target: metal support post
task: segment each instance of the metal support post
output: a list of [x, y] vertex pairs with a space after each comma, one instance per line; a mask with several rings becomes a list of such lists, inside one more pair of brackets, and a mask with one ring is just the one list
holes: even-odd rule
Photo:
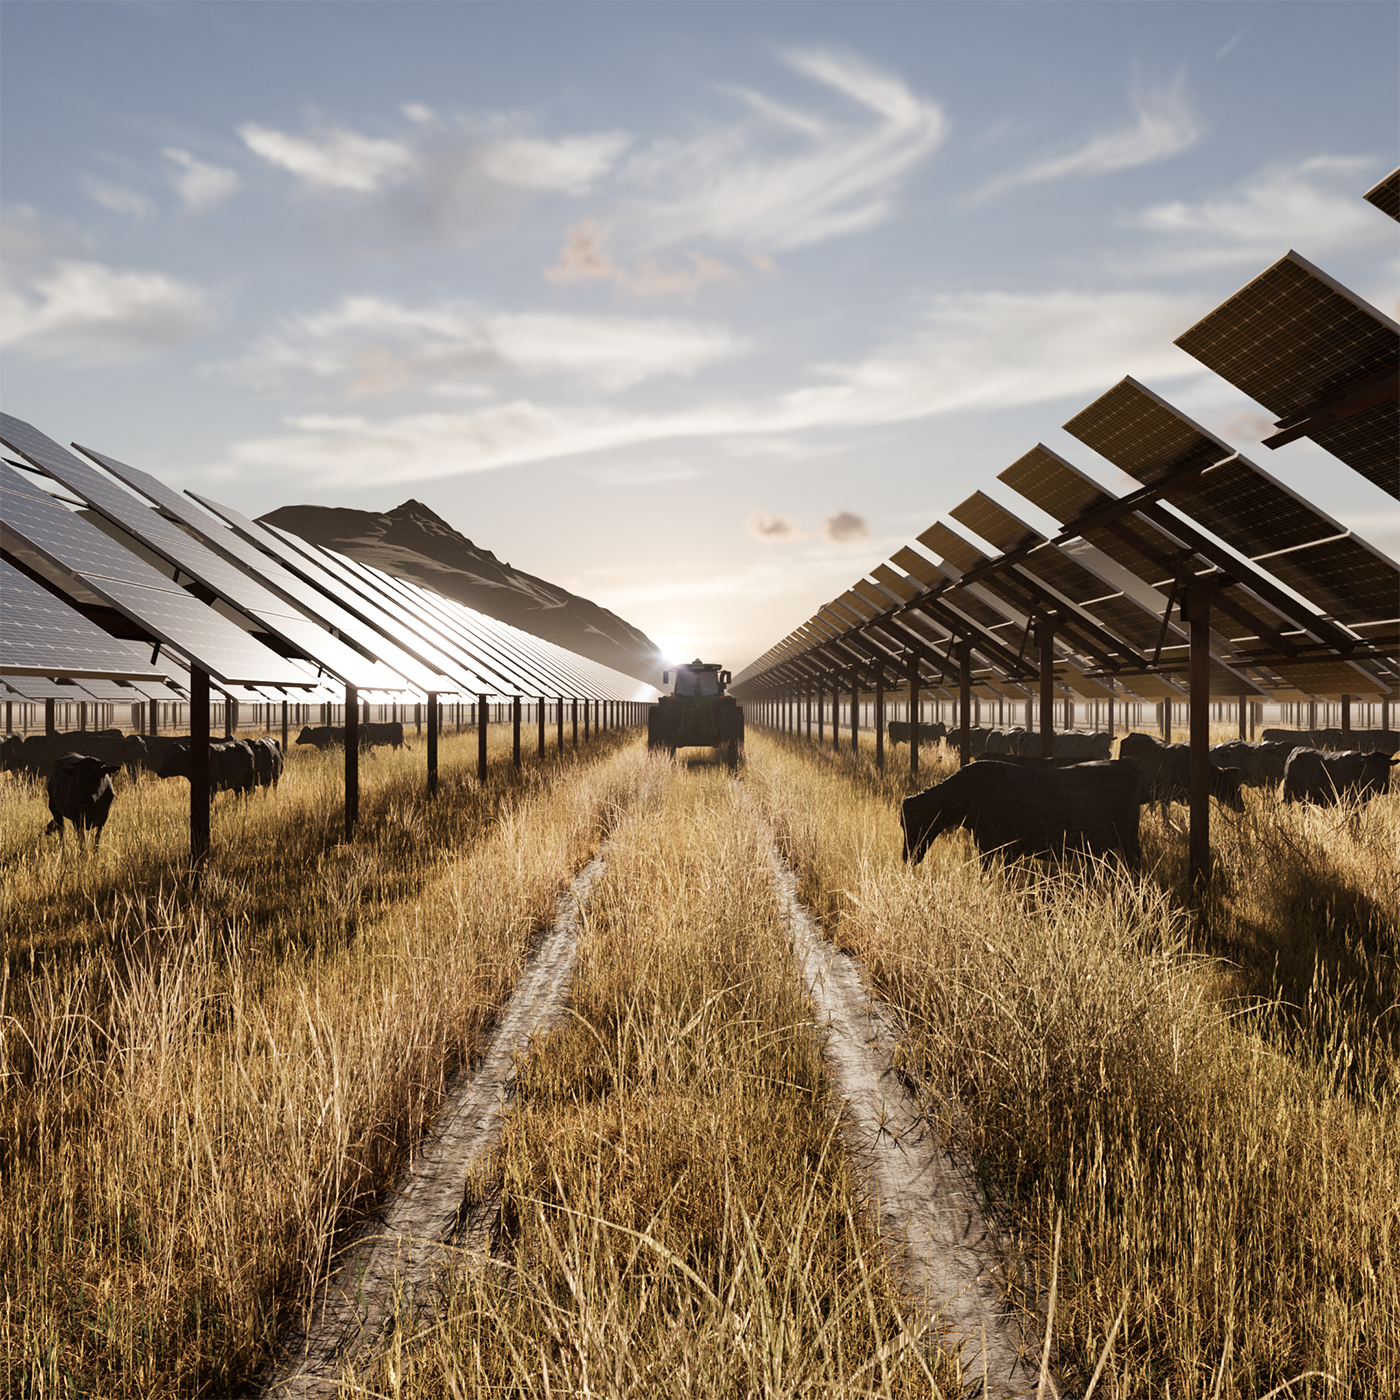
[[196, 666], [190, 668], [190, 851], [191, 867], [197, 877], [208, 856], [210, 848], [210, 689], [208, 672]]
[[571, 702], [572, 730], [572, 747], [577, 750], [579, 741], [579, 701], [575, 696]]
[[1190, 790], [1189, 795], [1189, 880], [1194, 889], [1209, 882], [1211, 871], [1209, 832], [1210, 815], [1209, 800], [1210, 756], [1209, 752], [1210, 684], [1209, 626], [1211, 601], [1216, 586], [1210, 581], [1197, 581], [1186, 589], [1182, 610], [1189, 627], [1190, 650], [1189, 683]]
[[918, 656], [911, 656], [909, 661], [908, 682], [910, 695], [909, 710], [910, 736], [910, 780], [917, 780], [919, 769], [919, 697], [920, 679]]
[[521, 767], [521, 725], [522, 715], [521, 698], [518, 694], [512, 697], [513, 755], [513, 765], [518, 771]]
[[477, 714], [478, 748], [478, 781], [484, 785], [487, 775], [487, 743], [488, 733], [487, 729], [489, 716], [487, 695], [480, 694], [476, 708]]
[[345, 693], [345, 840], [352, 839], [359, 812], [359, 710], [356, 687], [346, 684]]
[[1344, 746], [1349, 747], [1347, 743], [1351, 736], [1351, 694], [1344, 694], [1341, 698], [1341, 705], [1340, 728]]
[[438, 746], [440, 723], [439, 714], [441, 706], [436, 692], [427, 692], [428, 724], [427, 749], [427, 783], [429, 796], [435, 795], [438, 789]]
[[859, 704], [859, 682], [853, 678], [851, 685], [850, 718], [850, 748], [854, 757], [858, 752]]
[[874, 715], [876, 766], [877, 771], [883, 773], [884, 767], [884, 684], [883, 667], [877, 665], [875, 677], [875, 711]]
[[971, 689], [970, 642], [960, 641], [956, 648], [959, 670], [959, 767], [966, 766], [971, 760]]
[[1055, 621], [1054, 616], [1046, 615], [1037, 619], [1036, 638], [1040, 656], [1039, 697], [1040, 757], [1053, 757], [1054, 745], [1054, 718], [1053, 714], [1054, 680], [1053, 674]]
[[537, 727], [538, 731], [537, 752], [540, 759], [544, 757], [546, 745], [546, 699], [542, 694], [538, 697], [537, 714]]

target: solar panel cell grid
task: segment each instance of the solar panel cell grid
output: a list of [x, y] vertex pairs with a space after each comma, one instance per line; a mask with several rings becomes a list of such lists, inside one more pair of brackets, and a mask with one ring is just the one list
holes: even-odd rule
[[1001, 551], [1008, 553], [1041, 538], [1036, 532], [983, 492], [978, 491], [949, 512], [952, 517]]
[[1230, 455], [1233, 449], [1181, 414], [1131, 377], [1127, 377], [1066, 423], [1064, 429], [1145, 485], [1154, 485], [1176, 471], [1207, 465]]
[[1111, 503], [1113, 498], [1089, 478], [1044, 445], [1038, 445], [999, 474], [998, 478], [1062, 524], [1076, 519], [1088, 511]]
[[1397, 168], [1366, 192], [1364, 198], [1393, 219], [1400, 221], [1400, 168]]
[[1292, 251], [1176, 339], [1174, 343], [1281, 418], [1297, 412], [1395, 361], [1400, 339], [1393, 322]]

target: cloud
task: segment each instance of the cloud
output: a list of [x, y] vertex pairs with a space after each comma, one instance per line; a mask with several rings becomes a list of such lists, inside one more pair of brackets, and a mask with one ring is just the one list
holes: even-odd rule
[[89, 175], [83, 175], [81, 183], [84, 192], [98, 204], [117, 214], [140, 221], [150, 217], [155, 213], [155, 208], [151, 201], [138, 192], [111, 184]]
[[570, 231], [556, 264], [544, 270], [546, 278], [560, 285], [595, 280], [606, 280], [642, 296], [677, 294], [692, 295], [703, 285], [732, 279], [737, 275], [733, 269], [718, 259], [693, 251], [687, 254], [689, 265], [666, 268], [653, 258], [643, 259], [631, 272], [615, 263], [603, 249], [603, 234], [595, 222], [589, 218]]
[[444, 302], [428, 307], [412, 307], [380, 297], [348, 297], [328, 311], [291, 318], [234, 368], [241, 377], [256, 384], [283, 386], [295, 375], [338, 380], [352, 392], [369, 393], [462, 386], [480, 378], [505, 374], [563, 374], [608, 391], [621, 391], [656, 376], [686, 376], [743, 350], [743, 342], [718, 326], [670, 318], [588, 317], [540, 313], [487, 313], [463, 302]]
[[1247, 27], [1239, 30], [1218, 50], [1215, 56], [1216, 61], [1221, 61], [1230, 53], [1243, 38], [1247, 31]]
[[801, 534], [795, 522], [787, 517], [754, 512], [747, 518], [745, 525], [748, 532], [753, 538], [763, 543], [778, 543], [789, 542], [802, 538]]
[[312, 187], [368, 193], [374, 193], [407, 180], [419, 166], [414, 152], [401, 142], [366, 137], [343, 129], [330, 129], [315, 139], [300, 137], [248, 122], [236, 129], [250, 150], [267, 161], [294, 174]]
[[870, 534], [869, 526], [863, 518], [851, 512], [843, 510], [825, 519], [820, 527], [822, 535], [831, 542], [843, 545], [866, 539]]
[[1376, 167], [1370, 158], [1323, 155], [1252, 176], [1234, 191], [1196, 203], [1172, 201], [1152, 206], [1130, 219], [1130, 226], [1163, 235], [1163, 245], [1152, 252], [1151, 265], [1164, 270], [1188, 270], [1240, 263], [1272, 262], [1289, 246], [1318, 253], [1373, 243], [1380, 245], [1390, 236], [1374, 217], [1374, 213], [1354, 192]]
[[562, 139], [554, 142], [523, 138], [512, 138], [484, 143], [482, 169], [500, 183], [531, 189], [560, 191], [577, 196], [588, 193], [600, 178], [610, 170], [632, 138], [617, 131]]
[[168, 178], [186, 207], [197, 212], [215, 207], [233, 194], [239, 186], [238, 176], [232, 170], [202, 162], [188, 152], [177, 148], [166, 148], [162, 153], [176, 168], [168, 172]]
[[693, 139], [659, 141], [633, 155], [622, 170], [623, 183], [632, 189], [631, 211], [652, 243], [720, 242], [741, 248], [790, 249], [870, 229], [890, 216], [899, 183], [946, 139], [948, 124], [940, 106], [914, 94], [900, 80], [848, 54], [808, 50], [786, 54], [788, 66], [857, 109], [854, 120], [811, 111], [799, 111], [751, 91], [738, 94], [751, 113], [750, 121], [717, 127]]
[[43, 356], [69, 356], [88, 359], [112, 359], [169, 348], [206, 331], [214, 320], [207, 296], [195, 286], [158, 273], [117, 270], [95, 262], [58, 258], [30, 277], [20, 279], [9, 267], [0, 286], [0, 345]]
[[1132, 168], [1169, 157], [1191, 147], [1202, 134], [1183, 91], [1183, 80], [1179, 77], [1170, 87], [1131, 95], [1136, 118], [1130, 125], [1094, 138], [1064, 155], [1047, 158], [989, 182], [979, 192], [979, 198], [990, 197], [1021, 186], [1078, 176], [1092, 176]]
[[[1171, 344], [1171, 338], [1210, 308], [1205, 302], [1138, 292], [1098, 293], [1062, 291], [1040, 294], [990, 292], [944, 296], [931, 301], [912, 330], [858, 360], [816, 367], [815, 381], [772, 398], [708, 400], [678, 412], [635, 412], [600, 403], [552, 405], [519, 398], [458, 413], [399, 415], [376, 420], [360, 416], [291, 417], [286, 434], [235, 445], [232, 466], [301, 471], [335, 484], [451, 476], [639, 444], [673, 440], [720, 440], [730, 452], [737, 440], [791, 442], [798, 434], [912, 421], [958, 410], [1008, 407], [1101, 392], [1129, 372], [1150, 382], [1205, 374], [1198, 363]], [[538, 366], [593, 372], [589, 338], [608, 325], [647, 327], [694, 323], [629, 320], [577, 321], [575, 343], [565, 352], [544, 318], [518, 318], [531, 323], [523, 340], [540, 344]], [[265, 370], [347, 373], [355, 367], [333, 335], [322, 346], [310, 334], [263, 348]], [[632, 355], [616, 350], [621, 378], [656, 367], [641, 337]], [[378, 304], [367, 298], [334, 314], [382, 325]], [[485, 342], [497, 365], [509, 350], [529, 362], [521, 345], [506, 336]], [[405, 312], [414, 323], [441, 315], [451, 330], [451, 310]], [[430, 355], [414, 366], [415, 376], [432, 372]], [[447, 353], [466, 353], [450, 335]]]

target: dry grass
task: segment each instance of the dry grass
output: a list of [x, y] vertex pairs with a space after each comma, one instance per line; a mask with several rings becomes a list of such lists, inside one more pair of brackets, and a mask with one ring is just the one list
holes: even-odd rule
[[446, 1284], [438, 1317], [391, 1336], [379, 1376], [363, 1394], [659, 1397], [932, 1395], [957, 1392], [954, 1364], [930, 1340], [905, 1337], [888, 1264], [834, 1129], [819, 1031], [791, 961], [791, 944], [775, 899], [768, 835], [740, 784], [699, 765], [679, 774], [663, 811], [619, 826], [585, 920], [572, 992], [572, 1020], [533, 1045], [520, 1070], [521, 1102], [469, 1196], [499, 1194], [495, 1267], [467, 1267]]
[[803, 892], [906, 1018], [908, 1071], [949, 1103], [949, 1128], [970, 1145], [1029, 1255], [1046, 1262], [1057, 1217], [1064, 1215], [1056, 1335], [1058, 1361], [1071, 1386], [1087, 1380], [1121, 1307], [1127, 1309], [1100, 1383], [1121, 1394], [1254, 1396], [1311, 1370], [1330, 1374], [1296, 1382], [1291, 1393], [1377, 1395], [1400, 1392], [1400, 1073], [1395, 1041], [1396, 941], [1400, 925], [1400, 796], [1375, 801], [1359, 819], [1252, 798], [1240, 818], [1214, 809], [1218, 880], [1206, 907], [1193, 913], [1182, 898], [1185, 857], [1182, 808], [1143, 816], [1149, 873], [1139, 880], [1097, 870], [1049, 872], [982, 864], [964, 833], [940, 840], [915, 872], [901, 866], [897, 807], [907, 769], [880, 776], [862, 759], [757, 735], [750, 740], [750, 782], [802, 878]]
[[197, 898], [181, 875], [188, 787], [144, 779], [121, 795], [97, 853], [41, 837], [46, 813], [28, 784], [0, 784], [6, 958], [0, 988], [0, 1272], [5, 1281], [0, 1358], [12, 1394], [142, 1396], [222, 1392], [254, 1373], [288, 1309], [306, 1302], [335, 1236], [381, 1189], [439, 1101], [446, 1075], [468, 1053], [515, 980], [532, 935], [552, 918], [556, 896], [640, 790], [646, 765], [637, 751], [606, 740], [579, 759], [512, 770], [498, 740], [487, 785], [469, 776], [475, 737], [443, 741], [444, 788], [434, 803], [424, 799], [421, 757], [378, 758], [366, 771], [361, 835], [342, 846], [337, 757], [296, 755], [276, 797], [217, 798], [212, 865]]

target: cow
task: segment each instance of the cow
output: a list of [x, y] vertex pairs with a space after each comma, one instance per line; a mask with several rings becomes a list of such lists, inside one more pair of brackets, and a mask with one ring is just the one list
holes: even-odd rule
[[1324, 751], [1350, 751], [1379, 752], [1393, 757], [1400, 749], [1400, 732], [1392, 730], [1356, 730], [1345, 736], [1340, 729], [1300, 730], [1269, 728], [1263, 731], [1264, 741], [1289, 743], [1290, 747], [1307, 747]]
[[280, 744], [275, 738], [263, 736], [248, 741], [253, 756], [257, 785], [264, 788], [277, 786], [284, 767], [284, 760]]
[[1325, 754], [1313, 748], [1297, 747], [1288, 757], [1283, 780], [1283, 799], [1287, 802], [1304, 801], [1327, 806], [1353, 801], [1362, 805], [1374, 795], [1387, 793], [1389, 787], [1391, 767], [1400, 761], [1379, 752], [1350, 751], [1337, 754]]
[[58, 833], [62, 842], [65, 832], [65, 819], [72, 823], [80, 841], [85, 831], [94, 830], [94, 850], [98, 844], [115, 796], [112, 777], [121, 771], [120, 763], [105, 763], [98, 758], [76, 752], [69, 752], [59, 756], [52, 766], [47, 779], [48, 803], [52, 818], [45, 829], [45, 834]]
[[33, 735], [21, 740], [16, 736], [9, 736], [0, 747], [0, 764], [4, 771], [22, 772], [43, 780], [49, 776], [58, 760], [69, 753], [84, 755], [127, 770], [132, 775], [146, 764], [148, 750], [144, 738], [139, 734], [124, 735], [118, 730], [97, 731], [80, 731], [49, 735]]
[[[1021, 752], [1021, 737], [1025, 732], [1023, 728], [1017, 727], [1008, 729], [994, 729], [988, 735], [985, 746], [985, 754], [1017, 754]], [[1107, 757], [1106, 753], [1102, 756]]]
[[1023, 768], [1063, 768], [1080, 764], [1087, 761], [1104, 761], [1102, 760], [1087, 760], [1075, 757], [1044, 757], [1036, 755], [989, 752], [977, 756], [976, 762], [997, 762]]
[[[1053, 756], [1088, 761], [1107, 761], [1110, 756], [1112, 738], [1107, 732], [1079, 733], [1066, 731], [1053, 733]], [[1038, 736], [1029, 736], [1023, 743], [1021, 752], [1027, 752], [1026, 743], [1038, 743]]]
[[[395, 749], [401, 746], [411, 751], [411, 747], [404, 738], [402, 722], [383, 722], [361, 723], [358, 727], [358, 744], [363, 751], [378, 746], [389, 745]], [[322, 751], [330, 747], [343, 747], [345, 742], [345, 731], [343, 726], [304, 726], [296, 741], [297, 745], [311, 745]]]
[[1297, 744], [1290, 742], [1277, 742], [1249, 743], [1239, 740], [1234, 740], [1211, 746], [1212, 763], [1239, 770], [1244, 785], [1259, 788], [1276, 789], [1283, 778], [1287, 759]]
[[901, 813], [905, 861], [917, 864], [940, 833], [961, 826], [969, 829], [984, 856], [999, 849], [1014, 857], [1082, 851], [1094, 854], [1119, 853], [1134, 869], [1140, 864], [1139, 821], [1140, 774], [1136, 766], [1120, 759], [1052, 767], [1027, 767], [1002, 761], [978, 762], [963, 768], [942, 783], [904, 800]]
[[[250, 792], [257, 783], [256, 768], [252, 748], [246, 741], [227, 740], [209, 744], [209, 773], [211, 795], [225, 789], [241, 795]], [[190, 740], [178, 740], [166, 748], [156, 773], [161, 778], [190, 777]]]
[[[929, 723], [920, 721], [917, 729], [920, 745], [937, 743], [947, 737], [947, 726], [941, 722]], [[890, 743], [910, 743], [912, 728], [911, 722], [901, 721], [889, 721], [886, 731]]]
[[[1142, 774], [1141, 802], [1158, 801], [1165, 807], [1170, 802], [1190, 803], [1190, 746], [1184, 743], [1165, 744], [1149, 734], [1131, 732], [1120, 741], [1119, 757], [1137, 764]], [[1212, 760], [1209, 769], [1209, 794], [1236, 811], [1243, 811], [1242, 780], [1239, 770], [1224, 767]]]

